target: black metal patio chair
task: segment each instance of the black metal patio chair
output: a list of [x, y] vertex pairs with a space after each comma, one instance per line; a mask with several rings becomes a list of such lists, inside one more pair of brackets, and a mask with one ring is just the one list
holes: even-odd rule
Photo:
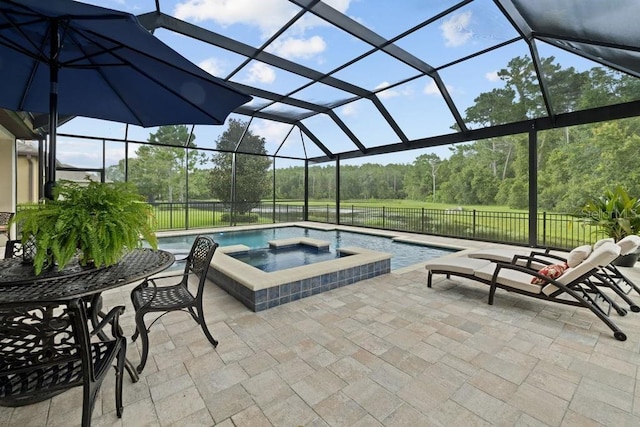
[[4, 259], [17, 257], [22, 255], [22, 245], [21, 240], [11, 240], [11, 239], [6, 242], [5, 247]]
[[[126, 349], [126, 338], [121, 334], [118, 324], [119, 315], [125, 310], [123, 306], [114, 307], [93, 330], [89, 329], [85, 305], [80, 298], [71, 300], [60, 300], [43, 303], [0, 303], [0, 406], [21, 406], [43, 401], [76, 386], [83, 386], [82, 426], [90, 426], [92, 413], [97, 395], [103, 381], [115, 360], [116, 366], [115, 396], [117, 417], [121, 417], [123, 412], [122, 393], [122, 383]], [[110, 335], [104, 330], [110, 324]]]
[[[203, 305], [203, 292], [209, 267], [213, 256], [218, 246], [211, 238], [204, 236], [196, 236], [188, 256], [182, 262], [186, 263], [183, 273], [176, 275], [162, 276], [162, 279], [174, 277], [180, 277], [180, 282], [171, 286], [157, 286], [155, 281], [160, 278], [149, 278], [133, 289], [131, 293], [131, 297], [135, 312], [136, 329], [132, 337], [133, 342], [140, 336], [142, 340], [142, 351], [140, 363], [137, 367], [137, 372], [141, 373], [145, 366], [148, 358], [149, 346], [148, 332], [152, 325], [159, 319], [166, 314], [173, 311], [187, 311], [201, 327], [206, 337], [215, 348], [218, 344], [209, 331], [204, 318]], [[197, 291], [195, 295], [190, 292], [188, 288], [189, 278], [194, 275], [199, 278]], [[163, 312], [147, 327], [144, 322], [144, 315], [153, 312]]]
[[9, 241], [10, 238], [10, 231], [9, 224], [15, 213], [11, 212], [0, 212], [0, 233], [4, 233]]

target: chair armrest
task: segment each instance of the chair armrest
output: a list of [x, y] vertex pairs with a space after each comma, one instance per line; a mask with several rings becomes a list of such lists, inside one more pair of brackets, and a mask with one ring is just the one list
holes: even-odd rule
[[111, 325], [111, 333], [114, 338], [121, 338], [123, 337], [121, 328], [119, 326], [119, 317], [125, 310], [125, 306], [116, 306], [109, 311], [93, 329], [90, 333], [91, 337], [95, 336], [104, 332], [104, 328], [108, 325]]
[[[535, 257], [537, 261], [543, 262], [540, 258], [540, 257], [565, 262], [568, 260], [566, 258], [559, 255], [556, 255], [549, 252], [548, 248], [544, 253], [540, 252], [532, 252], [531, 255], [534, 259]], [[551, 264], [550, 262], [547, 263]]]
[[[491, 282], [495, 282], [499, 275], [499, 270], [504, 269], [513, 270], [522, 272], [548, 281], [553, 280], [548, 277], [529, 267], [517, 264], [511, 263], [504, 263], [500, 262], [502, 263], [497, 263], [497, 265]], [[530, 257], [524, 256], [525, 260]]]
[[[533, 261], [547, 265], [551, 265], [553, 263], [548, 260], [538, 258], [533, 252], [532, 254], [528, 255], [515, 255], [509, 264], [514, 265], [524, 266], [518, 262], [521, 261], [526, 261], [525, 267], [534, 271], [536, 271], [531, 265]], [[537, 255], [542, 255], [538, 253]]]

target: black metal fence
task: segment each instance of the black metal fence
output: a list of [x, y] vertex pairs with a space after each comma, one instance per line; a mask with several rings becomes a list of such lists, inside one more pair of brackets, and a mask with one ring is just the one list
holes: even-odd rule
[[[421, 208], [404, 208], [352, 205], [340, 205], [339, 216], [335, 205], [326, 204], [321, 206], [315, 205], [308, 207], [308, 221], [356, 226], [469, 239], [525, 245], [529, 245], [529, 214], [525, 212], [509, 212], [470, 210], [459, 208], [442, 210]], [[214, 227], [247, 224], [263, 224], [287, 222], [304, 220], [304, 207], [298, 204], [261, 203], [249, 213], [241, 214], [232, 212], [230, 208], [219, 202], [190, 202], [188, 206], [184, 203], [153, 203], [157, 224], [160, 230]], [[594, 228], [583, 225], [577, 218], [564, 214], [542, 212], [538, 214], [536, 245], [567, 249], [583, 244], [593, 243], [597, 237], [594, 233]]]

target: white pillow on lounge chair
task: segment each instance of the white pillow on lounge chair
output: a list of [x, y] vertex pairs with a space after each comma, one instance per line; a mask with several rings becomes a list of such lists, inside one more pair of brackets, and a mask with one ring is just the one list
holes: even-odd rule
[[604, 238], [599, 240], [594, 243], [593, 248], [594, 250], [598, 248], [603, 244], [607, 242], [610, 242], [615, 243], [615, 239], [611, 238]]
[[[611, 242], [606, 242], [597, 249], [592, 252], [590, 256], [576, 267], [567, 269], [560, 277], [555, 280], [560, 283], [566, 285], [576, 280], [591, 270], [599, 268], [607, 265], [619, 256], [620, 252], [620, 246]], [[550, 283], [541, 290], [547, 295], [550, 295], [557, 291], [558, 287], [551, 283]]]
[[583, 245], [577, 247], [570, 251], [566, 258], [566, 262], [569, 267], [573, 268], [577, 266], [585, 260], [592, 252], [592, 247], [589, 245]]
[[617, 244], [621, 247], [620, 255], [625, 255], [635, 251], [640, 245], [640, 236], [634, 235], [629, 235], [618, 241]]

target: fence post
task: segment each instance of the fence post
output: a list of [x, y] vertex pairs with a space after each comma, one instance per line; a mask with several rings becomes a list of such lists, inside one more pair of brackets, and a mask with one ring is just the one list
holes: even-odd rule
[[173, 219], [173, 203], [171, 202], [169, 203], [170, 219], [170, 229], [172, 229], [174, 228]]
[[424, 229], [425, 215], [425, 209], [423, 208], [421, 208], [421, 232], [424, 233]]
[[543, 246], [547, 247], [546, 246], [546, 227], [547, 223], [546, 216], [546, 212], [547, 211], [543, 212]]
[[382, 228], [384, 229], [386, 225], [386, 210], [384, 206], [382, 208], [382, 220], [383, 218]]
[[473, 238], [477, 237], [476, 236], [476, 209], [474, 209], [473, 212], [472, 233]]
[[354, 205], [352, 205], [351, 208], [351, 225], [354, 225]]

